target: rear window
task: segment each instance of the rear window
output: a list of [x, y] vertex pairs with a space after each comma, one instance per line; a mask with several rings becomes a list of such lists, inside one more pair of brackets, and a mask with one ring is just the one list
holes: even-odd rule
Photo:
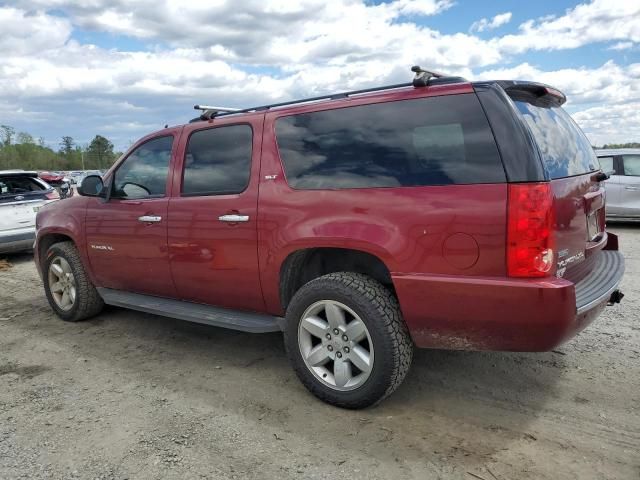
[[21, 177], [17, 176], [5, 177], [0, 176], [0, 195], [16, 195], [24, 193], [37, 192], [45, 190], [45, 187], [32, 177]]
[[491, 130], [477, 98], [473, 93], [384, 103], [322, 111], [279, 118], [276, 123], [277, 142], [288, 182], [295, 189], [328, 189], [414, 186], [483, 183], [501, 183], [505, 181], [504, 171]]
[[550, 179], [555, 179], [584, 174], [598, 169], [598, 162], [594, 152], [587, 138], [567, 113], [561, 107], [554, 107], [536, 106], [524, 101], [514, 101], [515, 105], [521, 113], [537, 144], [546, 171]]

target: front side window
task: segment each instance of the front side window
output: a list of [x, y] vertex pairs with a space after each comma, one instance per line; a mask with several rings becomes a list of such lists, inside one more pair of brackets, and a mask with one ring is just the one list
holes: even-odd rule
[[613, 157], [598, 157], [598, 159], [600, 166], [601, 170], [606, 173], [613, 172], [614, 170], [614, 161]]
[[183, 196], [234, 194], [242, 192], [246, 187], [250, 177], [252, 146], [252, 128], [247, 125], [232, 125], [196, 131], [190, 136], [185, 157], [185, 162], [182, 189]]
[[623, 158], [624, 171], [625, 175], [630, 176], [640, 176], [640, 155], [624, 155]]
[[125, 160], [115, 173], [112, 197], [127, 199], [138, 199], [150, 197], [160, 197], [165, 196], [168, 173], [173, 141], [173, 136], [165, 136], [148, 141], [136, 148]]
[[275, 124], [279, 151], [289, 184], [296, 189], [327, 189], [412, 186], [505, 182], [505, 174], [491, 130], [476, 96], [472, 94], [461, 94], [375, 104], [308, 113], [279, 118]]

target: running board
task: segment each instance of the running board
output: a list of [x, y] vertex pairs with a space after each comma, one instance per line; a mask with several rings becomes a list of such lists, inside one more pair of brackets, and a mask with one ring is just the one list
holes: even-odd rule
[[162, 316], [208, 325], [253, 333], [279, 332], [283, 330], [284, 318], [258, 313], [227, 309], [184, 301], [127, 292], [105, 288], [97, 288], [98, 292], [106, 304], [135, 310]]

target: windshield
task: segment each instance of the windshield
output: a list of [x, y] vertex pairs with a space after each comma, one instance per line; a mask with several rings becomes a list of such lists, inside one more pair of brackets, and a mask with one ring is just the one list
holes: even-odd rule
[[598, 169], [598, 162], [594, 152], [587, 138], [567, 113], [561, 107], [550, 107], [536, 106], [524, 101], [514, 101], [515, 105], [521, 113], [535, 139], [541, 155], [544, 166], [550, 178], [555, 179], [584, 174]]

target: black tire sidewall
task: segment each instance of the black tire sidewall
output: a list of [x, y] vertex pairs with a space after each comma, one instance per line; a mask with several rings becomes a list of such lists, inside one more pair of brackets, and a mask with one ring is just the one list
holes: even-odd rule
[[[44, 262], [43, 269], [43, 280], [46, 297], [51, 307], [60, 318], [66, 321], [75, 321], [80, 307], [81, 299], [80, 297], [83, 293], [78, 283], [79, 273], [85, 272], [78, 272], [74, 261], [67, 254], [64, 250], [56, 245], [53, 245], [47, 252], [47, 256]], [[49, 270], [51, 263], [58, 257], [64, 258], [70, 266], [76, 281], [76, 299], [71, 309], [67, 310], [61, 309], [56, 303], [51, 292], [49, 282]]]
[[[389, 337], [379, 310], [358, 291], [346, 285], [323, 278], [319, 278], [302, 287], [296, 294], [289, 305], [286, 313], [285, 344], [288, 356], [300, 380], [310, 391], [323, 400], [335, 405], [347, 408], [363, 408], [374, 404], [385, 396], [393, 377], [393, 343]], [[298, 345], [298, 331], [300, 322], [305, 311], [311, 304], [323, 300], [330, 300], [342, 303], [355, 312], [365, 324], [373, 343], [374, 355], [374, 364], [371, 374], [363, 385], [354, 390], [346, 391], [335, 390], [326, 385], [313, 374], [306, 365]]]

